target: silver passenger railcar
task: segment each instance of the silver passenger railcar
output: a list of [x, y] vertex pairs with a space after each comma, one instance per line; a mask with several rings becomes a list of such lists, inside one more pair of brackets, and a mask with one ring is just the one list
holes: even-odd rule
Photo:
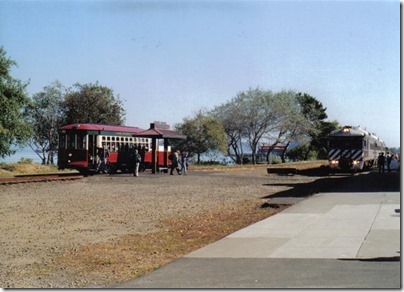
[[379, 154], [386, 151], [386, 146], [384, 142], [375, 135], [359, 127], [345, 126], [342, 129], [336, 130], [329, 135], [328, 146], [328, 159], [331, 170], [338, 171], [336, 170], [345, 171], [359, 171], [377, 165], [377, 162]]

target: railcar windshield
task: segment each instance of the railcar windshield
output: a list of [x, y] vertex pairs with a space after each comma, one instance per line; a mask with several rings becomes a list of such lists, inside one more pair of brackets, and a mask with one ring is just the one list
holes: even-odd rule
[[329, 146], [330, 148], [347, 149], [361, 149], [363, 144], [363, 140], [362, 139], [354, 138], [350, 138], [345, 137], [341, 138], [330, 138], [329, 142]]
[[66, 149], [66, 134], [59, 134], [59, 149], [63, 150]]
[[60, 134], [59, 137], [59, 149], [86, 149], [86, 134], [75, 134], [69, 133], [67, 134]]
[[86, 149], [86, 135], [84, 134], [77, 134], [76, 137], [77, 138], [76, 143], [76, 149]]

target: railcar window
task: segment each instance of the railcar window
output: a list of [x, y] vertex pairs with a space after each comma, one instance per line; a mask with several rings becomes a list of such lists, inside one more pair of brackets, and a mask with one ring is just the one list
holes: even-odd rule
[[60, 136], [59, 134], [59, 149], [65, 149], [66, 147], [66, 136], [65, 134], [61, 134]]
[[67, 142], [67, 149], [75, 149], [75, 136], [77, 135], [71, 134], [66, 136], [67, 140], [66, 138]]
[[77, 137], [77, 145], [76, 149], [86, 149], [86, 135], [82, 134], [78, 134]]
[[345, 138], [343, 139], [331, 139], [330, 142], [330, 148], [351, 149], [361, 149], [362, 147], [362, 141], [361, 139], [357, 139]]

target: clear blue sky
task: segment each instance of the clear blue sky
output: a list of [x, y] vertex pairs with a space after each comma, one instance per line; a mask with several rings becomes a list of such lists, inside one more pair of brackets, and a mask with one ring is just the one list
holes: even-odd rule
[[229, 100], [239, 92], [256, 86], [276, 92], [284, 89], [307, 93], [317, 98], [327, 109], [329, 120], [338, 120], [341, 124], [360, 125], [377, 134], [392, 148], [400, 145], [400, 1], [172, 1], [168, 0], [152, 1], [0, 1], [0, 44], [19, 65], [11, 72], [15, 78], [30, 82], [28, 89], [30, 94], [37, 93], [56, 79], [68, 88], [75, 83], [99, 83], [113, 89], [123, 99], [127, 114], [125, 124], [145, 128], [154, 120], [165, 121], [172, 125], [179, 122], [203, 108], [210, 109]]

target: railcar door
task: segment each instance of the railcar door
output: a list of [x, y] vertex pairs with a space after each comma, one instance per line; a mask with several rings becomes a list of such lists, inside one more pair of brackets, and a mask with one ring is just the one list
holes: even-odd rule
[[91, 168], [95, 168], [96, 162], [96, 154], [97, 156], [96, 149], [96, 135], [89, 135], [88, 149], [89, 153], [89, 163], [91, 166]]

